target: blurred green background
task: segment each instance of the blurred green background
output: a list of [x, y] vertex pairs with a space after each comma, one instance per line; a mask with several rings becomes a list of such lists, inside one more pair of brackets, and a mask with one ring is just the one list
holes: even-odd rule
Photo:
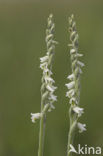
[[81, 106], [85, 108], [85, 113], [80, 120], [82, 122], [87, 124], [87, 131], [82, 134], [77, 134], [75, 144], [79, 143], [84, 146], [86, 143], [89, 146], [103, 146], [103, 1], [101, 0], [56, 0], [49, 1], [51, 0], [20, 0], [0, 0], [0, 83], [0, 148], [0, 156], [37, 156], [39, 128], [39, 121], [34, 125], [30, 119], [30, 112], [39, 112], [40, 108], [40, 97], [41, 75], [41, 71], [39, 68], [39, 58], [45, 55], [46, 50], [45, 43], [45, 33], [47, 17], [50, 13], [54, 14], [56, 26], [56, 30], [55, 37], [59, 44], [56, 48], [55, 62], [53, 67], [54, 75], [58, 89], [56, 93], [58, 96], [58, 101], [56, 104], [56, 109], [52, 112], [48, 114], [46, 129], [46, 133], [44, 155], [47, 156], [66, 156], [67, 138], [69, 126], [68, 109], [69, 108], [68, 99], [65, 97], [66, 87], [63, 85], [67, 82], [66, 77], [71, 72], [70, 63], [69, 50], [67, 46], [69, 42], [69, 35], [67, 31], [68, 25], [68, 16], [73, 13], [77, 22], [77, 27], [80, 38], [79, 40], [80, 46], [79, 48], [80, 52], [84, 54], [83, 61], [85, 64], [84, 71], [82, 78]]

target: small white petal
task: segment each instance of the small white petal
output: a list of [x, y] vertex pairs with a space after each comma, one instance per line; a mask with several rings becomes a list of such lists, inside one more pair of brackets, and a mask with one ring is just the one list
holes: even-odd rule
[[77, 102], [76, 98], [72, 97], [69, 102], [70, 102], [71, 105], [73, 101], [74, 102], [77, 104]]
[[45, 76], [45, 79], [46, 83], [49, 82], [55, 83], [55, 82], [51, 77], [47, 76]]
[[49, 52], [47, 52], [48, 57], [49, 56]]
[[49, 83], [46, 87], [49, 91], [53, 93], [55, 90], [56, 89], [58, 88], [54, 86], [50, 86]]
[[50, 107], [51, 105], [51, 109], [55, 109], [55, 107], [51, 102]]
[[51, 102], [50, 104], [50, 109], [49, 107], [48, 112], [51, 112], [53, 108], [54, 110], [55, 108], [55, 107]]
[[41, 118], [42, 114], [40, 113], [31, 113], [31, 119], [34, 124], [36, 120]]
[[55, 91], [57, 88], [58, 87], [52, 86], [52, 87]]
[[77, 57], [82, 57], [83, 55], [84, 54], [77, 53], [77, 55], [76, 53]]
[[53, 40], [52, 43], [55, 44], [59, 44], [59, 42]]
[[46, 38], [46, 42], [51, 38], [53, 37], [53, 34], [49, 34]]
[[71, 91], [66, 92], [66, 97], [72, 98], [70, 97], [74, 96], [75, 92], [74, 89], [69, 90]]
[[74, 79], [74, 74], [72, 74], [68, 76], [67, 79], [72, 80]]
[[85, 112], [83, 111], [84, 109], [77, 106], [73, 108], [73, 111], [78, 114], [79, 118], [82, 114], [83, 113]]
[[50, 71], [48, 70], [50, 69], [46, 68], [45, 69], [43, 72], [46, 73]]
[[72, 47], [74, 45], [72, 44], [68, 44], [68, 46]]
[[73, 80], [72, 82], [71, 82], [67, 84], [66, 85], [68, 89], [72, 89], [74, 87], [75, 83]]
[[48, 75], [52, 76], [50, 75], [54, 74], [47, 68], [47, 65], [45, 69], [44, 67], [43, 74], [48, 73]]
[[50, 92], [54, 92], [54, 89], [49, 85], [46, 86], [46, 87]]
[[82, 67], [85, 66], [84, 63], [83, 63], [80, 61], [76, 62], [78, 63], [78, 65]]
[[45, 56], [40, 58], [40, 62], [42, 62], [42, 63], [48, 60], [48, 56]]
[[71, 49], [70, 52], [70, 54], [76, 53], [76, 50], [75, 49]]
[[77, 126], [78, 126], [80, 134], [81, 133], [84, 131], [86, 131], [86, 124], [82, 124], [78, 122]]
[[56, 96], [52, 94], [51, 93], [49, 99], [55, 101], [57, 101], [57, 96]]
[[43, 71], [45, 69], [46, 71], [47, 67], [47, 62], [43, 62], [45, 63], [40, 64], [40, 67]]

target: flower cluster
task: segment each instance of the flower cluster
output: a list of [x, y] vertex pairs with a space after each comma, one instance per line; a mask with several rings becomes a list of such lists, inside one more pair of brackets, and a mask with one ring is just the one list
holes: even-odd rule
[[[84, 111], [84, 109], [79, 107], [80, 93], [80, 76], [82, 72], [82, 69], [81, 69], [84, 65], [85, 64], [80, 61], [79, 62], [79, 58], [83, 56], [82, 54], [78, 53], [78, 34], [76, 28], [76, 24], [74, 20], [74, 16], [72, 15], [69, 19], [69, 26], [70, 38], [71, 44], [68, 45], [71, 47], [70, 52], [71, 60], [72, 74], [71, 74], [66, 78], [70, 80], [70, 82], [65, 86], [69, 89], [68, 90], [66, 94], [66, 96], [70, 99], [69, 102], [71, 105], [71, 111], [77, 116], [76, 119], [81, 116]], [[77, 127], [79, 128], [79, 132], [82, 132], [86, 130], [85, 125], [80, 123], [77, 123]]]
[[[41, 113], [36, 115], [34, 114], [30, 114], [32, 115], [32, 119], [36, 119], [40, 118], [44, 112], [46, 113], [48, 111], [52, 111], [50, 110], [55, 109], [54, 105], [53, 104], [56, 100], [57, 102], [57, 96], [54, 95], [54, 91], [55, 91], [57, 87], [54, 86], [55, 81], [53, 80], [52, 75], [53, 74], [52, 71], [52, 64], [55, 52], [55, 44], [58, 42], [54, 41], [54, 32], [55, 26], [53, 20], [53, 15], [51, 14], [48, 19], [48, 26], [46, 32], [46, 39], [45, 39], [47, 47], [47, 51], [46, 56], [40, 58], [40, 68], [42, 69], [43, 73], [42, 79], [41, 82], [42, 80], [41, 93], [41, 103], [43, 106], [41, 109]], [[46, 104], [46, 108], [45, 106]], [[33, 121], [35, 120], [31, 120]]]
[[46, 56], [45, 56], [41, 58], [40, 59], [40, 63], [41, 61], [40, 67], [43, 71], [42, 83], [41, 92], [41, 94], [42, 92], [44, 96], [46, 92], [47, 93], [45, 105], [46, 104], [48, 103], [50, 107], [49, 108], [49, 112], [50, 110], [55, 108], [53, 104], [56, 100], [57, 102], [57, 96], [54, 95], [54, 91], [55, 91], [57, 87], [54, 86], [55, 81], [53, 80], [52, 75], [52, 64], [55, 52], [55, 44], [58, 42], [54, 41], [54, 32], [55, 26], [53, 20], [53, 15], [51, 14], [48, 19], [48, 27], [46, 31], [46, 39], [45, 39], [47, 47], [47, 51]]
[[35, 121], [41, 118], [42, 114], [43, 113], [31, 113], [31, 119], [33, 123], [37, 122]]

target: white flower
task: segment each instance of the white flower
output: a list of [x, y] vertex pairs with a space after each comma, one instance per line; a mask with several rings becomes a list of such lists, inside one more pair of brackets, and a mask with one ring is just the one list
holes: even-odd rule
[[43, 71], [44, 76], [47, 72], [50, 76], [53, 74], [47, 67], [46, 65]]
[[75, 49], [71, 49], [70, 52], [70, 54], [72, 54], [76, 52], [76, 50]]
[[47, 62], [43, 62], [45, 63], [40, 64], [40, 68], [43, 70], [46, 70], [47, 68]]
[[42, 114], [43, 113], [31, 113], [31, 119], [34, 124], [36, 120], [41, 118]]
[[46, 42], [48, 42], [49, 39], [53, 37], [53, 34], [49, 34], [46, 38]]
[[56, 82], [50, 77], [49, 76], [45, 76], [45, 80], [46, 84], [48, 81], [54, 83]]
[[66, 97], [70, 97], [69, 98], [73, 97], [75, 93], [74, 89], [72, 89], [67, 92], [66, 93]]
[[85, 66], [84, 63], [83, 63], [80, 61], [76, 62], [78, 63], [78, 65], [82, 67]]
[[68, 76], [67, 79], [72, 80], [74, 79], [74, 74], [72, 74]]
[[66, 85], [68, 89], [72, 89], [74, 87], [75, 83], [73, 80], [72, 82], [71, 82], [67, 84]]
[[78, 126], [80, 134], [81, 133], [84, 131], [86, 131], [86, 124], [82, 124], [78, 122], [77, 126]]
[[59, 42], [53, 40], [52, 43], [55, 44], [59, 44]]
[[48, 60], [48, 56], [45, 56], [40, 58], [40, 62], [42, 62], [42, 63]]
[[73, 101], [74, 102], [77, 104], [77, 101], [75, 97], [73, 97], [70, 99], [70, 103], [71, 105]]
[[55, 101], [57, 101], [57, 96], [56, 96], [52, 94], [51, 93], [49, 99]]
[[85, 112], [83, 111], [84, 109], [77, 106], [73, 108], [73, 111], [78, 114], [79, 118], [82, 114], [83, 113]]
[[57, 87], [51, 86], [48, 84], [46, 87], [49, 91], [53, 93]]
[[75, 55], [77, 55], [77, 57], [82, 57], [84, 55], [79, 53]]
[[50, 71], [49, 70], [47, 67], [47, 65], [45, 69], [43, 72], [44, 74]]
[[53, 103], [50, 103], [50, 109], [49, 107], [48, 112], [51, 112], [53, 108], [54, 109], [55, 109], [55, 105], [54, 107]]

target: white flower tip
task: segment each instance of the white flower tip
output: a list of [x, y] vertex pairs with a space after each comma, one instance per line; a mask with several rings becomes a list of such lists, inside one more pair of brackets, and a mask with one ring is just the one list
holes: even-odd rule
[[68, 76], [67, 79], [72, 80], [74, 79], [74, 74], [72, 74]]
[[40, 62], [42, 62], [42, 63], [48, 60], [48, 56], [45, 56], [40, 58]]
[[47, 66], [47, 62], [43, 62], [45, 63], [40, 64], [40, 68], [43, 70], [46, 70]]
[[71, 82], [67, 84], [65, 84], [68, 89], [72, 89], [74, 87], [75, 83], [73, 80], [72, 82]]
[[72, 89], [66, 92], [66, 97], [72, 98], [73, 97], [75, 93], [74, 89]]
[[45, 81], [46, 83], [49, 82], [55, 83], [55, 81], [49, 76], [45, 76]]
[[51, 12], [49, 16], [51, 18], [53, 18], [53, 14]]
[[50, 104], [50, 109], [49, 107], [48, 112], [51, 112], [53, 108], [54, 110], [55, 108], [56, 107], [52, 104]]
[[78, 125], [79, 131], [79, 133], [83, 133], [81, 132], [86, 131], [86, 124], [83, 124], [78, 122], [77, 127]]
[[71, 49], [70, 52], [70, 54], [72, 54], [76, 53], [76, 50], [75, 49]]
[[59, 42], [55, 41], [52, 42], [55, 44], [59, 44]]
[[31, 113], [31, 119], [33, 123], [37, 122], [35, 121], [41, 118], [42, 114], [40, 113]]
[[54, 92], [54, 89], [49, 85], [46, 86], [46, 87], [50, 92]]
[[84, 67], [86, 65], [80, 61], [78, 61], [78, 65], [82, 67]]
[[56, 96], [52, 94], [51, 93], [49, 99], [53, 101], [57, 101], [57, 96]]
[[49, 83], [46, 87], [52, 94], [57, 88], [58, 87], [52, 86], [50, 86]]
[[73, 111], [78, 114], [79, 117], [84, 113], [84, 109], [77, 106], [73, 108]]
[[72, 97], [69, 102], [70, 102], [71, 105], [73, 101], [74, 102], [77, 104], [78, 104], [78, 103], [75, 97]]
[[77, 54], [78, 57], [82, 57], [84, 55], [80, 53]]

